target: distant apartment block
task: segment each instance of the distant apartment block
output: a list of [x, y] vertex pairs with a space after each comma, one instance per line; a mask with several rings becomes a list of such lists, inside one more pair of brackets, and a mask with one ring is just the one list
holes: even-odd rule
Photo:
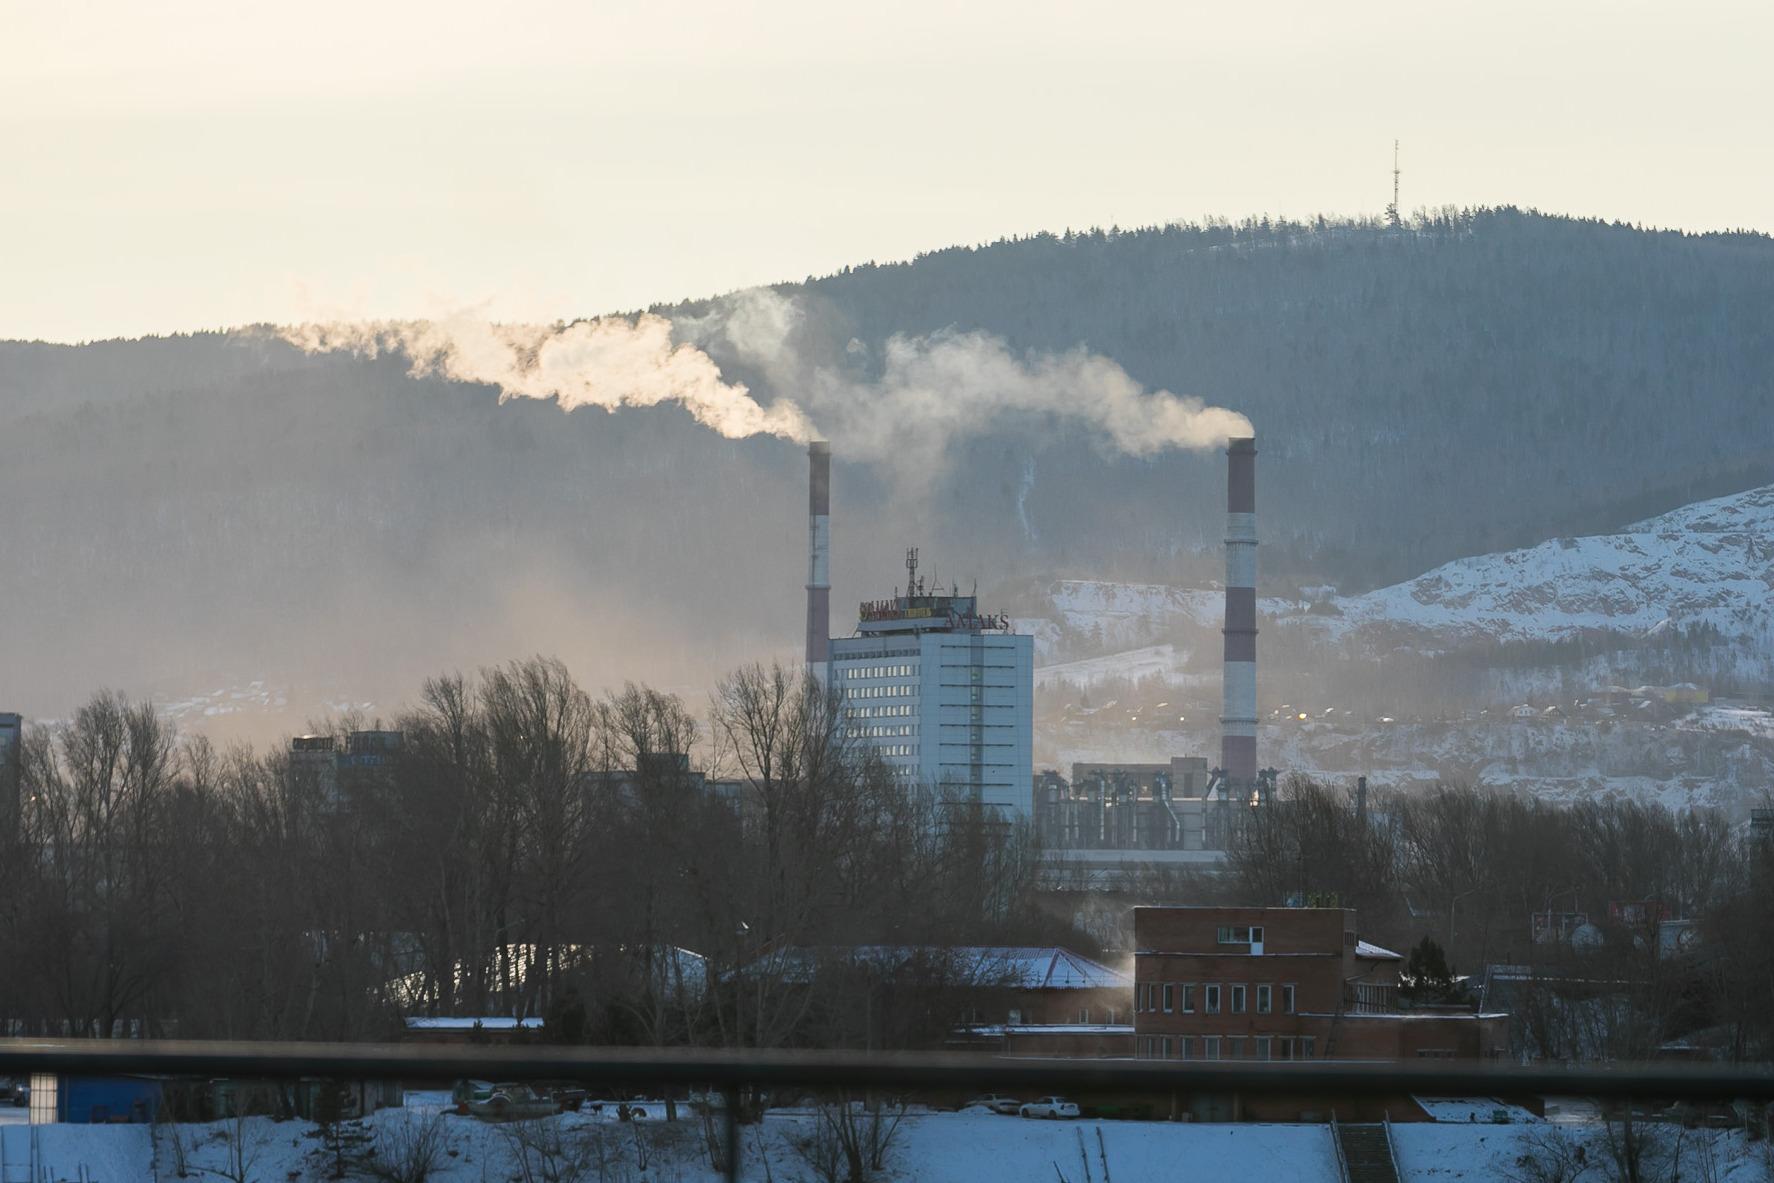
[[348, 808], [356, 793], [369, 789], [392, 775], [393, 767], [404, 747], [404, 733], [390, 730], [351, 731], [342, 737], [327, 735], [298, 736], [291, 740], [288, 773], [292, 789], [310, 795], [327, 809]]
[[1013, 817], [1027, 817], [1032, 807], [1033, 638], [1013, 633], [1005, 616], [980, 613], [976, 596], [927, 589], [917, 577], [915, 551], [909, 553], [907, 593], [861, 605], [857, 635], [830, 640], [829, 678], [841, 701], [847, 737], [872, 748], [903, 780], [932, 786]]

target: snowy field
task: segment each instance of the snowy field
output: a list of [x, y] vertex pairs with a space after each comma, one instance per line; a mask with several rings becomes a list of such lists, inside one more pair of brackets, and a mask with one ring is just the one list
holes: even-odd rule
[[[1207, 1124], [1107, 1121], [1043, 1122], [968, 1112], [908, 1114], [889, 1152], [882, 1183], [923, 1180], [963, 1183], [1149, 1183], [1202, 1180], [1336, 1182], [1337, 1170], [1328, 1127], [1311, 1125]], [[437, 1122], [438, 1151], [428, 1183], [716, 1183], [719, 1128], [687, 1113], [667, 1124], [658, 1105], [643, 1122], [619, 1123], [610, 1115], [567, 1115], [539, 1123], [499, 1126], [444, 1114], [417, 1096], [409, 1109], [385, 1111], [358, 1126], [353, 1178], [370, 1179], [363, 1155], [380, 1146], [388, 1168], [411, 1137]], [[312, 1123], [252, 1118], [238, 1126], [230, 1122], [151, 1129], [145, 1126], [39, 1126], [37, 1158], [49, 1183], [164, 1183], [180, 1177], [212, 1183], [315, 1183], [332, 1177], [333, 1161]], [[1455, 1183], [1522, 1178], [1522, 1156], [1582, 1148], [1587, 1167], [1575, 1180], [1605, 1183], [1606, 1129], [1595, 1122], [1571, 1124], [1523, 1120], [1501, 1125], [1468, 1122], [1471, 1111], [1490, 1115], [1494, 1102], [1437, 1102], [1442, 1123], [1394, 1126], [1399, 1162], [1405, 1183]], [[814, 1183], [821, 1178], [801, 1148], [818, 1124], [811, 1112], [784, 1110], [742, 1130], [743, 1178], [777, 1183]], [[1680, 1153], [1679, 1177], [1731, 1183], [1763, 1183], [1771, 1179], [1767, 1144], [1747, 1142], [1739, 1131], [1669, 1131], [1664, 1150]], [[11, 1125], [1, 1130], [8, 1165], [21, 1160], [30, 1128]]]

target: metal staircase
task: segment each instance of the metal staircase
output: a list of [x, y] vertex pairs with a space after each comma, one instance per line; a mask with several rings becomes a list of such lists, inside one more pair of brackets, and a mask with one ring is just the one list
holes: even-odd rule
[[1399, 1183], [1389, 1129], [1382, 1123], [1344, 1124], [1332, 1121], [1332, 1132], [1338, 1153], [1340, 1172], [1345, 1183]]

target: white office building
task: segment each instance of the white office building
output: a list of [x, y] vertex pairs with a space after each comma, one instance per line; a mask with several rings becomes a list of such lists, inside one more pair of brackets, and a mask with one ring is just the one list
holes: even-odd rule
[[907, 780], [995, 808], [1012, 817], [1026, 817], [1032, 810], [1033, 638], [1012, 633], [1006, 617], [979, 614], [975, 595], [928, 593], [916, 578], [913, 560], [909, 594], [863, 604], [855, 636], [830, 640], [829, 675], [842, 698], [846, 726], [853, 739], [870, 745]]

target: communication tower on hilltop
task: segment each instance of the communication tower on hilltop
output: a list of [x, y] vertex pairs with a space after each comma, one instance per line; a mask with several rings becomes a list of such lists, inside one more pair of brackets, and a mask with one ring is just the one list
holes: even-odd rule
[[1401, 228], [1401, 221], [1399, 209], [1400, 183], [1399, 150], [1399, 141], [1395, 138], [1394, 145], [1393, 192], [1392, 200], [1387, 209], [1387, 219], [1390, 227], [1396, 230]]

